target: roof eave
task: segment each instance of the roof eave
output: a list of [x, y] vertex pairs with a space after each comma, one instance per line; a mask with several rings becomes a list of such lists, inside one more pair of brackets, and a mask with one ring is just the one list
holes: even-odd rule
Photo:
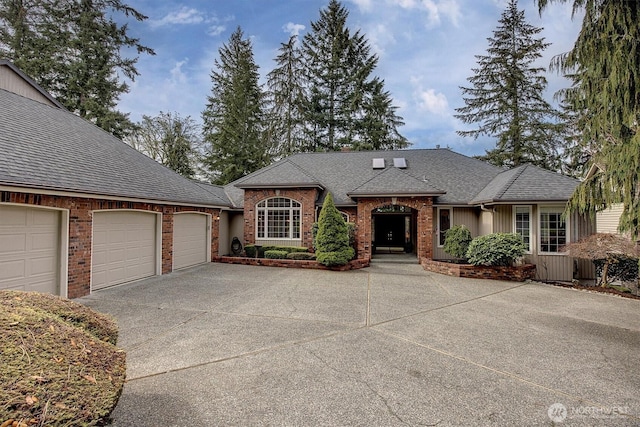
[[347, 193], [347, 197], [348, 196], [352, 198], [360, 198], [383, 197], [435, 197], [440, 196], [446, 194], [446, 192], [390, 192], [380, 193], [376, 192], [368, 193], [360, 193], [354, 192], [352, 193]]
[[31, 194], [42, 194], [67, 197], [79, 197], [93, 199], [103, 199], [108, 200], [160, 204], [182, 206], [204, 207], [218, 209], [229, 209], [231, 205], [216, 203], [196, 202], [164, 199], [162, 198], [144, 197], [131, 195], [120, 195], [105, 193], [92, 192], [76, 189], [70, 189], [58, 188], [49, 186], [0, 182], [0, 190], [4, 191], [21, 192]]
[[263, 184], [245, 184], [239, 183], [234, 186], [241, 189], [276, 189], [299, 188], [316, 188], [324, 191], [324, 187], [318, 183], [297, 183]]

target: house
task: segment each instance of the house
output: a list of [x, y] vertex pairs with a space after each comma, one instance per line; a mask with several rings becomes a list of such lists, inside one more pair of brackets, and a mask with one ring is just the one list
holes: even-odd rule
[[89, 294], [93, 290], [159, 274], [210, 261], [218, 256], [221, 214], [231, 205], [223, 188], [188, 180], [152, 160], [93, 124], [71, 113], [10, 62], [1, 60], [0, 68], [0, 289], [36, 290], [73, 298]]
[[72, 298], [88, 295], [91, 291], [215, 260], [230, 252], [234, 236], [244, 244], [305, 246], [312, 247], [312, 228], [328, 192], [346, 220], [356, 224], [357, 258], [368, 260], [383, 251], [413, 253], [417, 260], [444, 260], [451, 258], [443, 251], [444, 233], [454, 225], [465, 225], [475, 237], [495, 232], [514, 232], [522, 235], [528, 249], [526, 261], [537, 265], [537, 278], [551, 280], [593, 277], [593, 266], [587, 261], [574, 260], [561, 251], [563, 245], [595, 232], [593, 221], [576, 215], [563, 219], [564, 205], [579, 182], [527, 164], [508, 171], [445, 149], [425, 149], [390, 151], [313, 153], [292, 155], [224, 187], [188, 180], [145, 156], [98, 127], [66, 110], [59, 102], [8, 61], [0, 61], [0, 288], [43, 291]]
[[578, 184], [577, 180], [535, 167], [529, 164], [506, 170], [446, 149], [417, 149], [392, 151], [312, 153], [296, 154], [253, 173], [225, 187], [234, 207], [228, 214], [235, 221], [244, 223], [243, 236], [244, 244], [312, 246], [312, 225], [317, 219], [324, 198], [329, 192], [346, 220], [356, 224], [357, 258], [370, 259], [382, 251], [400, 251], [414, 253], [417, 259], [447, 260], [451, 258], [443, 249], [445, 232], [454, 225], [466, 225], [473, 237], [498, 232], [509, 232], [521, 234], [527, 246], [526, 262], [537, 264], [537, 278], [544, 280], [564, 280], [593, 277], [593, 268], [589, 262], [572, 259], [562, 252], [563, 245], [595, 232], [593, 221], [575, 214], [563, 219], [565, 204]]

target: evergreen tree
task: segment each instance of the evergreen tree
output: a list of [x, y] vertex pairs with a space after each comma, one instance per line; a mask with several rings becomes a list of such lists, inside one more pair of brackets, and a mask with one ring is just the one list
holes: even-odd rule
[[282, 43], [276, 61], [277, 66], [267, 76], [268, 97], [269, 101], [266, 137], [267, 145], [271, 147], [272, 153], [276, 158], [285, 157], [297, 152], [306, 151], [304, 132], [304, 111], [302, 107], [305, 97], [304, 69], [300, 50], [297, 45], [297, 36], [293, 35], [287, 43]]
[[129, 58], [121, 55], [124, 48], [135, 48], [138, 53], [154, 54], [153, 50], [140, 44], [138, 39], [129, 37], [127, 25], [119, 25], [111, 16], [117, 12], [141, 21], [147, 17], [118, 0], [36, 0], [27, 2], [23, 0], [0, 0], [0, 55], [7, 57], [61, 102], [66, 108], [121, 138], [131, 131], [133, 126], [127, 115], [116, 109], [118, 98], [128, 91], [128, 85], [120, 79], [119, 74], [133, 81], [138, 74], [136, 67], [137, 58]]
[[211, 73], [212, 87], [206, 108], [202, 113], [204, 126], [203, 131], [206, 154], [203, 162], [209, 170], [211, 182], [218, 184], [226, 184], [265, 166], [269, 163], [268, 151], [262, 139], [263, 111], [264, 96], [258, 83], [259, 78], [258, 67], [254, 62], [251, 40], [243, 39], [243, 31], [238, 27], [230, 37], [229, 41], [219, 49], [219, 59], [215, 59], [215, 68]]
[[472, 87], [461, 87], [465, 106], [457, 109], [457, 117], [465, 123], [478, 123], [478, 129], [458, 131], [459, 135], [476, 137], [483, 135], [497, 138], [497, 148], [488, 151], [484, 159], [495, 165], [514, 167], [528, 162], [552, 170], [559, 170], [560, 166], [558, 112], [542, 96], [548, 84], [543, 74], [546, 69], [532, 65], [549, 45], [543, 38], [534, 38], [542, 29], [526, 23], [524, 11], [518, 10], [517, 0], [510, 0], [492, 37], [488, 38], [489, 44], [487, 55], [477, 55], [478, 67], [473, 69], [474, 75], [468, 79]]
[[[304, 66], [306, 73], [307, 96], [304, 106], [307, 137], [310, 144], [309, 151], [334, 151], [345, 147], [359, 149], [368, 147], [405, 148], [409, 143], [398, 133], [397, 126], [402, 124], [402, 119], [395, 114], [396, 109], [388, 101], [388, 93], [383, 90], [381, 81], [371, 77], [379, 59], [370, 53], [370, 48], [364, 35], [357, 31], [352, 35], [347, 25], [348, 10], [336, 0], [331, 0], [326, 9], [320, 11], [320, 20], [311, 23], [311, 31], [303, 37], [302, 47]], [[380, 112], [380, 107], [387, 107], [387, 111]], [[379, 126], [381, 120], [386, 126]]]
[[138, 150], [178, 173], [188, 178], [194, 178], [200, 156], [198, 150], [199, 144], [199, 130], [194, 120], [190, 117], [183, 118], [177, 113], [167, 113], [161, 112], [158, 116], [152, 117], [144, 115], [142, 122], [138, 123], [133, 133], [124, 140]]
[[[620, 220], [620, 230], [628, 232], [636, 239], [640, 233], [640, 51], [637, 44], [640, 39], [640, 1], [598, 0], [574, 0], [573, 5], [574, 13], [581, 10], [585, 12], [581, 30], [571, 51], [555, 58], [551, 67], [563, 72], [572, 74], [573, 86], [568, 90], [566, 99], [577, 116], [578, 126], [581, 130], [581, 144], [584, 151], [591, 153], [589, 165], [597, 167], [600, 171], [581, 183], [569, 202], [569, 210], [584, 213], [590, 213], [615, 203], [623, 203], [624, 208]], [[550, 0], [537, 0], [541, 11], [549, 4]], [[563, 4], [567, 0], [557, 0]]]
[[318, 230], [316, 240], [316, 258], [319, 263], [328, 266], [337, 266], [347, 264], [354, 257], [355, 253], [354, 249], [349, 245], [349, 234], [348, 229], [343, 217], [335, 206], [332, 195], [330, 193], [325, 197], [318, 221]]

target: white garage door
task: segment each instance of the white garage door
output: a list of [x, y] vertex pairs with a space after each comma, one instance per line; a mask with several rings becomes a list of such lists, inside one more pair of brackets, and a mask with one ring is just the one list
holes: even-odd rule
[[157, 214], [139, 211], [106, 211], [93, 213], [93, 241], [91, 282], [92, 290], [98, 289], [146, 277], [156, 275], [156, 228]]
[[174, 214], [173, 257], [173, 269], [179, 269], [203, 263], [208, 262], [208, 228], [209, 216], [203, 214], [189, 213], [179, 213]]
[[60, 250], [60, 242], [61, 216], [60, 211], [16, 206], [2, 205], [0, 209], [0, 289], [11, 289], [59, 294]]

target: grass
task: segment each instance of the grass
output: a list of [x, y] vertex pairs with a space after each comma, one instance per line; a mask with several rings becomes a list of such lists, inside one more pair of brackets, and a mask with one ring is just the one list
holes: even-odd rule
[[117, 339], [117, 325], [113, 319], [74, 302], [50, 295], [15, 291], [0, 291], [0, 339], [2, 343], [2, 352], [0, 356], [0, 426], [13, 419], [19, 427], [36, 426], [82, 426], [103, 425], [119, 399], [126, 376], [125, 353], [115, 346]]

